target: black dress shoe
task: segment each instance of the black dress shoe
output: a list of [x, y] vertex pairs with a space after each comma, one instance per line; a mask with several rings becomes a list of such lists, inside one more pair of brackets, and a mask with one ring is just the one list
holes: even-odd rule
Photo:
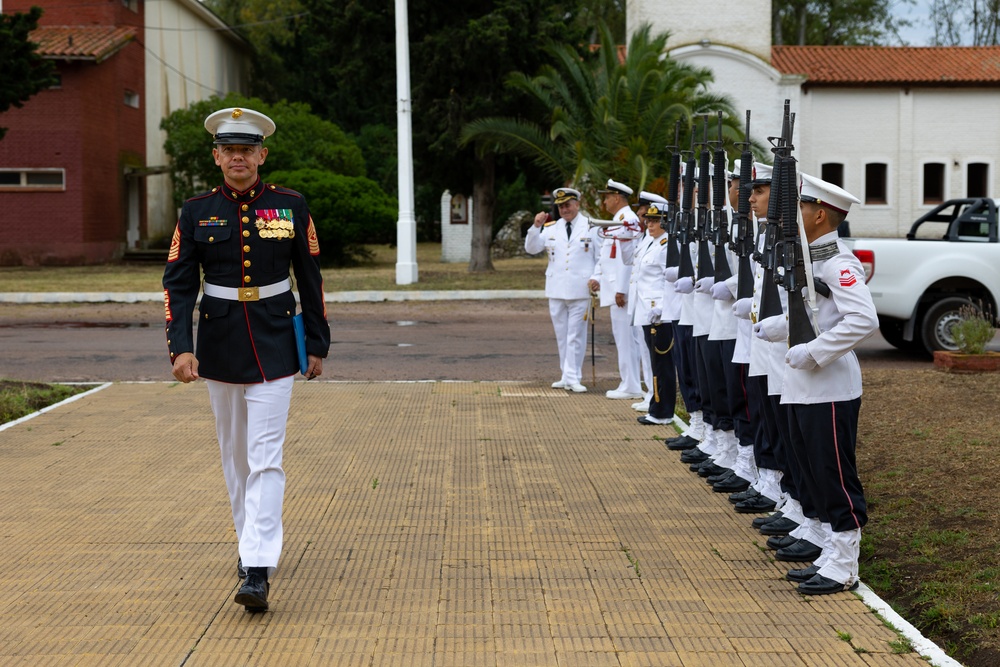
[[[763, 495], [757, 493], [757, 495], [736, 503], [735, 508], [738, 513], [760, 513], [771, 512], [775, 507], [776, 503]], [[765, 526], [768, 521], [761, 524]], [[754, 519], [755, 522], [760, 519]], [[754, 527], [760, 527], [755, 525]]]
[[783, 513], [779, 511], [771, 514], [767, 516], [755, 518], [752, 522], [752, 526], [759, 529], [765, 524], [778, 519], [782, 518]]
[[798, 527], [798, 523], [786, 517], [766, 523], [759, 529], [762, 535], [785, 535]]
[[654, 425], [663, 426], [666, 424], [655, 421], [648, 419], [648, 415], [644, 415], [637, 418], [637, 423], [644, 425]]
[[778, 560], [789, 562], [812, 562], [822, 554], [822, 548], [804, 539], [799, 539], [794, 544], [777, 550], [774, 557]]
[[766, 542], [767, 547], [771, 549], [776, 550], [791, 546], [793, 544], [798, 541], [798, 538], [792, 537], [787, 535], [785, 536], [773, 536], [768, 538]]
[[685, 451], [681, 455], [680, 459], [682, 463], [687, 463], [689, 464], [702, 462], [708, 459], [709, 455], [696, 447]]
[[245, 579], [247, 575], [246, 570], [243, 566], [241, 557], [238, 558], [236, 569], [238, 578]]
[[751, 487], [749, 487], [745, 490], [730, 494], [729, 501], [734, 504], [754, 498], [760, 495], [758, 491]]
[[729, 470], [714, 463], [710, 463], [700, 467], [697, 472], [700, 477], [706, 478], [715, 475], [721, 475]]
[[819, 567], [815, 565], [810, 565], [809, 567], [802, 569], [791, 569], [787, 572], [786, 577], [787, 580], [799, 583], [807, 581], [819, 572]]
[[855, 581], [850, 586], [817, 574], [808, 580], [799, 584], [797, 589], [800, 593], [810, 595], [822, 595], [835, 593], [845, 591], [853, 591], [857, 589], [859, 585], [859, 581]]
[[745, 490], [749, 488], [750, 482], [742, 478], [735, 474], [726, 479], [721, 480], [713, 485], [713, 491], [717, 493], [731, 493]]
[[720, 474], [714, 475], [709, 475], [706, 479], [707, 484], [714, 484], [720, 482], [729, 478], [735, 474], [733, 470], [728, 468], [724, 468], [724, 472]]
[[689, 436], [678, 436], [680, 437], [669, 439], [666, 442], [667, 448], [672, 451], [684, 451], [689, 450], [695, 447], [699, 444], [699, 441]]
[[266, 567], [249, 567], [246, 579], [234, 598], [235, 602], [244, 606], [247, 612], [253, 613], [266, 611], [268, 607], [267, 597], [269, 590], [269, 586]]

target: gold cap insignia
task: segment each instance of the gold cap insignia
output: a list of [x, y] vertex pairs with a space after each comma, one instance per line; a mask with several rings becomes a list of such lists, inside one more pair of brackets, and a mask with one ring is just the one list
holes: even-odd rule
[[240, 118], [243, 114], [242, 110], [238, 108], [237, 108], [233, 110], [231, 115], [233, 119], [235, 119]]

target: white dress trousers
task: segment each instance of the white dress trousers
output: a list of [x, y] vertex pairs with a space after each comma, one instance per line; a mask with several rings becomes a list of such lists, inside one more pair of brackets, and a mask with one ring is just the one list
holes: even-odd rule
[[234, 525], [239, 543], [239, 553], [244, 567], [267, 567], [272, 574], [277, 567], [282, 548], [282, 511], [285, 477], [282, 465], [282, 454], [294, 375], [273, 381], [256, 384], [234, 384], [206, 380], [215, 419], [223, 472], [230, 498]]

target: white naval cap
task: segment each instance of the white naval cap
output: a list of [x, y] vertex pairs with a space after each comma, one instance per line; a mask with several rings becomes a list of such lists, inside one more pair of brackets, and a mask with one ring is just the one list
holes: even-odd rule
[[571, 200], [580, 200], [580, 192], [574, 189], [566, 187], [562, 187], [557, 189], [553, 192], [554, 202], [557, 205], [565, 203]]
[[614, 193], [623, 195], [627, 198], [633, 194], [633, 190], [628, 186], [609, 178], [607, 182], [606, 188], [598, 191], [599, 194], [605, 194]]
[[770, 185], [771, 183], [773, 166], [755, 161], [753, 165], [752, 180], [752, 185]]
[[831, 208], [846, 215], [850, 208], [851, 204], [861, 204], [859, 199], [839, 186], [810, 175], [803, 173], [801, 177], [800, 192], [800, 201], [814, 203]]
[[666, 208], [666, 201], [662, 202], [652, 202], [650, 203], [646, 212], [645, 217], [652, 218], [662, 218], [667, 215]]
[[264, 138], [273, 134], [276, 128], [274, 122], [268, 117], [263, 114], [249, 109], [233, 108], [228, 108], [214, 112], [207, 117], [204, 124], [207, 131], [213, 135], [215, 144], [233, 144], [250, 145], [261, 144]]
[[657, 204], [661, 204], [665, 206], [667, 204], [667, 200], [660, 195], [646, 191], [640, 191], [638, 198], [638, 206]]

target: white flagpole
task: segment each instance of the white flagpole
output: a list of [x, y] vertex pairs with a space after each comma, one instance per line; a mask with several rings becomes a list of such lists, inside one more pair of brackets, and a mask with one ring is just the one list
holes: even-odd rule
[[397, 247], [396, 284], [401, 285], [416, 283], [418, 279], [418, 270], [416, 258], [416, 223], [414, 213], [414, 181], [412, 155], [412, 135], [407, 0], [395, 0], [396, 38], [398, 163], [398, 187], [399, 217], [397, 223]]

